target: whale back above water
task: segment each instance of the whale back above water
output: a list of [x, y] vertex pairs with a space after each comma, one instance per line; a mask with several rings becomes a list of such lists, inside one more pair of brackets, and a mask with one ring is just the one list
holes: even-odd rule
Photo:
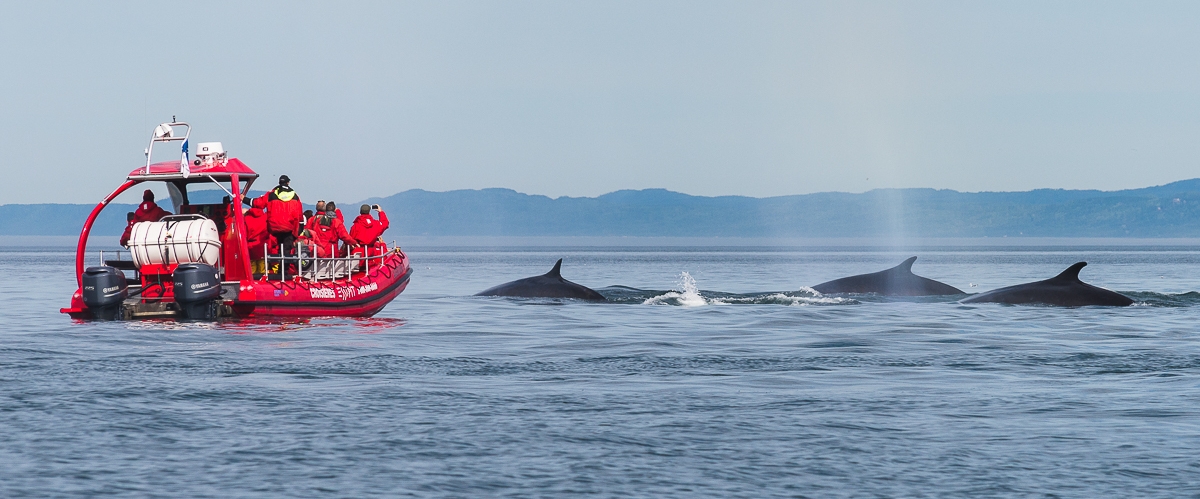
[[605, 297], [592, 289], [564, 279], [560, 274], [562, 259], [559, 259], [551, 271], [543, 275], [520, 279], [489, 288], [475, 295], [478, 296], [492, 296], [538, 298], [566, 298], [596, 301], [606, 301]]
[[1133, 303], [1132, 299], [1119, 293], [1085, 283], [1079, 279], [1079, 272], [1088, 263], [1079, 261], [1051, 279], [1001, 288], [972, 296], [960, 301], [964, 303], [1039, 304], [1069, 307], [1090, 306], [1127, 306]]
[[964, 294], [961, 290], [949, 285], [913, 274], [911, 268], [917, 257], [913, 256], [897, 266], [880, 272], [852, 276], [821, 283], [811, 288], [823, 294], [854, 293], [872, 293], [893, 296], [920, 296]]

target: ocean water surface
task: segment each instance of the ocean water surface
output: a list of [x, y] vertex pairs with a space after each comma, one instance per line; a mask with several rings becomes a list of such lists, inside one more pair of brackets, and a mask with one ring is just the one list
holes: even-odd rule
[[[64, 248], [0, 248], [0, 399], [0, 497], [1198, 497], [1200, 482], [1200, 247], [1096, 246], [1028, 247], [825, 248], [609, 247], [414, 248], [409, 252], [416, 269], [409, 289], [375, 318], [292, 321], [85, 323], [58, 314], [74, 289], [73, 252]], [[958, 297], [905, 299], [819, 295], [805, 288], [825, 280], [888, 268], [915, 254], [914, 272], [972, 292], [1051, 277], [1076, 261], [1088, 261], [1083, 280], [1128, 294], [1139, 302], [1129, 308], [961, 305]], [[599, 290], [614, 303], [470, 297], [501, 282], [546, 272], [560, 257], [564, 277]]]

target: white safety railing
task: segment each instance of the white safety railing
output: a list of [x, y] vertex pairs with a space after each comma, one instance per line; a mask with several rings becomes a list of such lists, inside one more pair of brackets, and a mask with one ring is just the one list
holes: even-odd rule
[[[395, 251], [394, 245], [378, 255], [366, 255], [373, 246], [358, 245], [346, 247], [350, 255], [345, 257], [319, 257], [309, 251], [313, 247], [296, 243], [295, 255], [271, 255], [267, 243], [263, 247], [265, 274], [270, 281], [275, 279], [271, 266], [273, 262], [279, 265], [278, 280], [288, 280], [288, 265], [296, 265], [296, 273], [291, 276], [313, 281], [338, 279], [348, 277], [362, 269], [368, 275], [372, 268], [378, 268], [383, 265], [382, 261]], [[363, 250], [364, 255], [354, 255], [352, 251]]]

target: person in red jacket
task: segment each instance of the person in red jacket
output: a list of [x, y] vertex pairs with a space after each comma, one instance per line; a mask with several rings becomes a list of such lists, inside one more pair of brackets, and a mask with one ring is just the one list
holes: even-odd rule
[[326, 210], [322, 216], [315, 217], [315, 222], [309, 230], [313, 233], [313, 241], [316, 246], [317, 256], [322, 258], [338, 256], [337, 245], [339, 241], [349, 245], [355, 244], [355, 240], [351, 238], [344, 225], [336, 216], [336, 204], [328, 201], [325, 206]]
[[[265, 260], [266, 251], [263, 246], [271, 247], [271, 237], [267, 230], [266, 215], [262, 208], [266, 203], [260, 199], [253, 199], [250, 207], [243, 212], [242, 233], [245, 237], [252, 268], [252, 273], [261, 274], [265, 273]], [[240, 208], [231, 203], [227, 206], [228, 210], [225, 219], [227, 238], [233, 238], [233, 227], [236, 219], [233, 210]]]
[[128, 243], [131, 236], [134, 225], [141, 222], [156, 222], [172, 213], [163, 209], [154, 202], [154, 195], [152, 191], [148, 189], [143, 192], [143, 201], [138, 207], [136, 211], [127, 214], [127, 226], [121, 238], [120, 243], [122, 247], [128, 247]]
[[310, 254], [314, 255], [321, 258], [326, 258], [332, 256], [331, 247], [336, 247], [336, 239], [333, 241], [327, 241], [330, 231], [328, 226], [322, 226], [320, 222], [326, 216], [322, 213], [311, 218], [306, 226], [302, 231], [302, 237], [305, 242], [305, 246], [310, 247]]
[[[358, 245], [370, 246], [379, 240], [385, 230], [388, 229], [390, 224], [386, 214], [379, 205], [372, 206], [364, 204], [360, 208], [360, 214], [354, 221], [350, 230], [350, 237], [355, 240]], [[379, 216], [378, 221], [370, 215], [372, 208], [378, 212]]]
[[[318, 200], [315, 206], [317, 214], [323, 214], [326, 210], [326, 201], [322, 200]], [[337, 218], [343, 222], [344, 225], [345, 220], [342, 213], [339, 208], [335, 206], [334, 212]]]
[[143, 201], [134, 213], [134, 223], [145, 222], [157, 222], [166, 216], [171, 215], [171, 212], [165, 210], [158, 206], [154, 201], [154, 194], [151, 190], [146, 189], [143, 194]]
[[[314, 233], [308, 229], [306, 224], [306, 227], [301, 229], [296, 239], [296, 243], [301, 249], [301, 257], [303, 262], [304, 257], [316, 255], [316, 250], [317, 244], [315, 240], [316, 237]], [[302, 264], [307, 267], [307, 263]]]
[[[282, 175], [279, 179], [279, 185], [258, 198], [265, 203], [267, 230], [280, 246], [282, 251], [291, 257], [295, 254], [294, 240], [299, 231], [303, 208], [299, 195], [290, 186], [290, 178], [286, 175]], [[255, 204], [247, 198], [243, 201], [251, 205]]]
[[267, 229], [267, 215], [261, 208], [252, 207], [242, 214], [245, 225], [249, 257], [251, 258], [252, 270], [258, 273], [265, 273], [265, 247], [269, 247], [271, 237]]
[[135, 218], [135, 212], [127, 212], [127, 226], [124, 231], [121, 237], [120, 242], [120, 246], [128, 248], [128, 242], [131, 236]]

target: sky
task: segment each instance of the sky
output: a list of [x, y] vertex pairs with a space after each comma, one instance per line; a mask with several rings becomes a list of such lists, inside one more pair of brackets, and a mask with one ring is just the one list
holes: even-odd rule
[[0, 203], [97, 202], [144, 160], [143, 152], [154, 126], [175, 116], [193, 126], [192, 142], [216, 141], [265, 177], [260, 189], [286, 173], [303, 198], [354, 201], [416, 188], [436, 191], [498, 187], [551, 196], [594, 196], [621, 189], [664, 188], [696, 195], [769, 196], [896, 187], [927, 187], [979, 192], [1055, 188], [1112, 190], [1157, 185], [1200, 175], [1200, 2], [1003, 1], [889, 2], [518, 1], [446, 2], [0, 2], [0, 173], [5, 176]]

